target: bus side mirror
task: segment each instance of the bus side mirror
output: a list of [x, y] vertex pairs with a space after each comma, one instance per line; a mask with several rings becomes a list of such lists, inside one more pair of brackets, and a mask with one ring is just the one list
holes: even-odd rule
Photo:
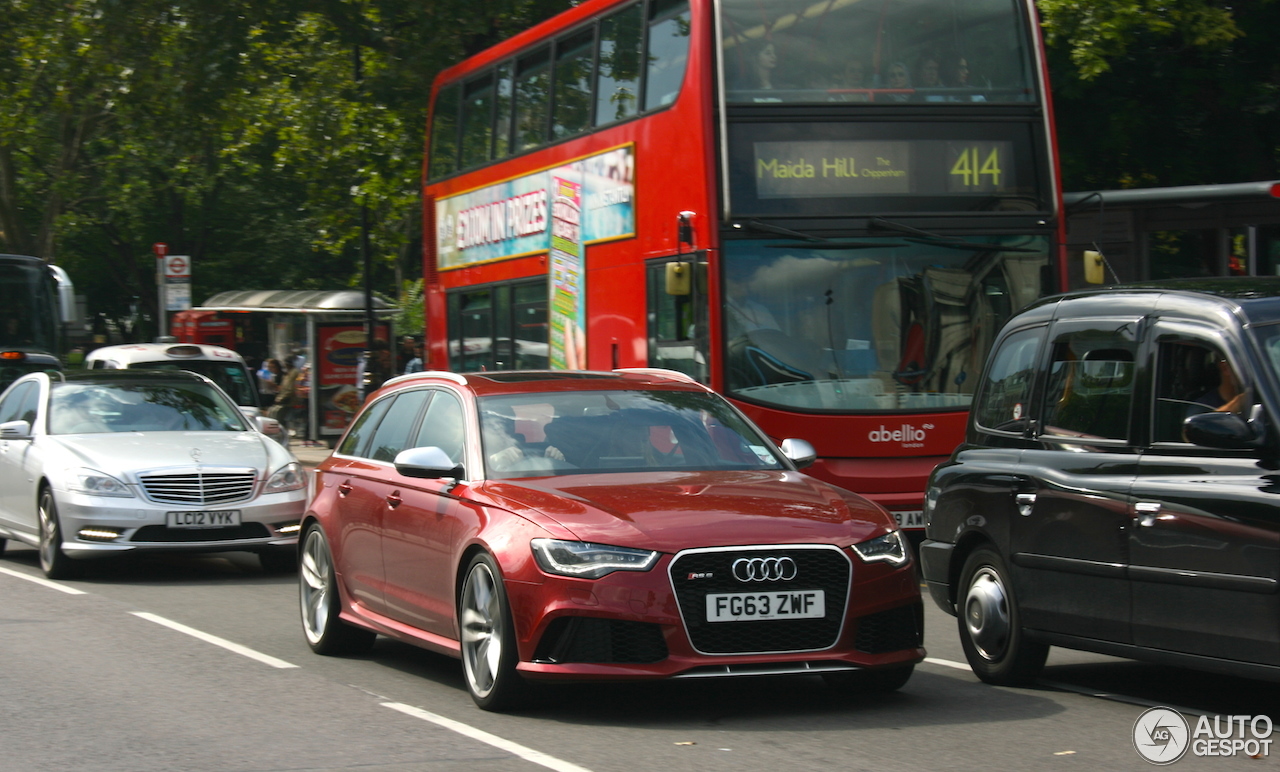
[[670, 262], [665, 265], [665, 290], [667, 295], [686, 296], [691, 294], [692, 284], [692, 264], [688, 262]]
[[1083, 254], [1085, 281], [1090, 284], [1105, 284], [1104, 264], [1101, 252], [1094, 250], [1085, 250]]

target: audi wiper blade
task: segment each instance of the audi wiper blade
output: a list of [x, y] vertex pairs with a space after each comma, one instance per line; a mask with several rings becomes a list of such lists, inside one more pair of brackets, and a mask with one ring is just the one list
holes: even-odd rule
[[1043, 251], [1034, 248], [977, 242], [955, 237], [948, 237], [901, 223], [896, 222], [879, 217], [874, 217], [869, 220], [868, 228], [873, 230], [878, 228], [908, 234], [912, 238], [906, 238], [909, 242], [962, 250], [1037, 253]]

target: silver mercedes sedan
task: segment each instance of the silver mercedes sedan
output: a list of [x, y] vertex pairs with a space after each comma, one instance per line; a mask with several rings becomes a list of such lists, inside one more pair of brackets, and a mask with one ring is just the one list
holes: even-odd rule
[[307, 501], [307, 473], [287, 449], [266, 437], [212, 381], [195, 373], [104, 370], [76, 374], [34, 373], [15, 381], [0, 397], [0, 551], [8, 538], [38, 547], [42, 570], [51, 578], [66, 578], [82, 571], [85, 559], [138, 550], [215, 552], [243, 550], [257, 552], [265, 570], [289, 570], [295, 565], [298, 528]]

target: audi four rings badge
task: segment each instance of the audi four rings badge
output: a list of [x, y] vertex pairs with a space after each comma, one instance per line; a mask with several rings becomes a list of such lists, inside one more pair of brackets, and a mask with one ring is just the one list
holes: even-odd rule
[[732, 565], [732, 573], [739, 582], [789, 581], [797, 576], [798, 570], [794, 560], [789, 557], [771, 557], [765, 558], [755, 557], [753, 558], [738, 558]]

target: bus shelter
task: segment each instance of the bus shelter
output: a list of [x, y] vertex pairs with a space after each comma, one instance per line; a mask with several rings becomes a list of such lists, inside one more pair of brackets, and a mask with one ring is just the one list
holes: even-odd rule
[[[1068, 290], [1099, 283], [1103, 284], [1185, 277], [1257, 276], [1280, 276], [1280, 180], [1239, 183], [1064, 193], [1068, 216], [1067, 240], [1069, 276]], [[1092, 259], [1096, 269], [1090, 277], [1086, 269]]]
[[[234, 321], [237, 315], [253, 315], [260, 324], [244, 325], [266, 330], [265, 355], [282, 360], [291, 356], [301, 357], [299, 366], [303, 367], [298, 395], [305, 419], [304, 437], [313, 441], [335, 442], [360, 406], [356, 377], [359, 359], [366, 346], [364, 293], [357, 290], [243, 290], [225, 292], [212, 296], [202, 305], [186, 313], [206, 324], [219, 320]], [[393, 336], [391, 320], [397, 312], [384, 298], [374, 296], [373, 307], [377, 323], [374, 339], [385, 340], [390, 347]]]

